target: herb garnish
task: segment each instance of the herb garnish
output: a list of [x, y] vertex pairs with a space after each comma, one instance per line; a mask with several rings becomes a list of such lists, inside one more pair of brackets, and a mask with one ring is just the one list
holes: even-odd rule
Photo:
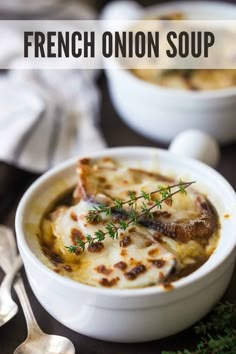
[[186, 349], [173, 352], [162, 351], [162, 354], [236, 354], [236, 303], [224, 302], [219, 302], [213, 310], [204, 320], [199, 322], [194, 328], [195, 333], [200, 336], [200, 341], [196, 348], [192, 350], [188, 350]]
[[[171, 206], [173, 202], [173, 196], [179, 193], [186, 195], [187, 193], [186, 189], [196, 182], [183, 182], [181, 179], [178, 184], [171, 185], [166, 187], [158, 186], [158, 189], [149, 193], [142, 190], [140, 196], [135, 196], [134, 192], [129, 191], [129, 198], [126, 202], [116, 198], [111, 206], [102, 205], [98, 205], [90, 209], [86, 218], [89, 223], [102, 221], [102, 214], [105, 214], [105, 216], [110, 217], [114, 211], [124, 212], [123, 206], [127, 204], [129, 207], [129, 211], [124, 215], [127, 216], [127, 220], [120, 220], [116, 223], [110, 222], [106, 224], [104, 230], [98, 229], [93, 236], [88, 234], [86, 236], [86, 240], [77, 239], [75, 244], [65, 248], [71, 253], [75, 253], [79, 250], [84, 251], [87, 245], [90, 245], [97, 242], [104, 242], [106, 235], [113, 239], [117, 239], [119, 230], [126, 230], [131, 225], [136, 225], [139, 219], [143, 217], [153, 217], [153, 211], [155, 208], [162, 209], [162, 204], [167, 201]], [[141, 213], [137, 213], [137, 200], [143, 199], [141, 207]], [[154, 198], [152, 196], [158, 193], [161, 195], [160, 199]], [[177, 188], [177, 191], [172, 192], [173, 188]], [[148, 203], [153, 203], [149, 207]]]

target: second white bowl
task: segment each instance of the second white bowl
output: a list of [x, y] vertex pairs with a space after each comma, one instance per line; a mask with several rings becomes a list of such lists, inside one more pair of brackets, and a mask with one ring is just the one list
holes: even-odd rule
[[[235, 117], [236, 105], [236, 87], [211, 91], [184, 91], [162, 87], [153, 84], [142, 80], [138, 78], [128, 70], [122, 70], [117, 62], [117, 70], [106, 70], [111, 97], [115, 107], [121, 118], [132, 128], [142, 134], [154, 140], [169, 142], [179, 133], [187, 129], [198, 129], [213, 135], [220, 143], [228, 143], [236, 140], [236, 121]], [[194, 14], [195, 20], [198, 14], [204, 14], [200, 18], [205, 18], [225, 19], [231, 19], [236, 18], [236, 6], [231, 4], [208, 2], [179, 2], [162, 5], [158, 5], [146, 10], [141, 10], [142, 17], [146, 16], [150, 13], [160, 15], [172, 12], [179, 11], [189, 14]]]

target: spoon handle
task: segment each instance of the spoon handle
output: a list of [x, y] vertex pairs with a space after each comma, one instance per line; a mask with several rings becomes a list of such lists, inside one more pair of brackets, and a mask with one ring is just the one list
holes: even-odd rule
[[20, 256], [18, 256], [15, 260], [13, 265], [11, 268], [6, 274], [3, 280], [1, 285], [0, 290], [2, 294], [10, 294], [11, 290], [12, 283], [16, 274], [22, 265], [22, 261]]
[[14, 287], [15, 290], [17, 294], [23, 310], [25, 317], [27, 325], [28, 333], [28, 335], [32, 335], [41, 334], [43, 333], [39, 327], [34, 315], [27, 295], [23, 281], [20, 275], [18, 275], [18, 277], [15, 282]]
[[3, 225], [0, 225], [0, 265], [2, 269], [3, 269], [6, 274], [8, 272], [12, 269], [12, 265], [17, 255], [16, 243], [13, 231], [10, 228]]

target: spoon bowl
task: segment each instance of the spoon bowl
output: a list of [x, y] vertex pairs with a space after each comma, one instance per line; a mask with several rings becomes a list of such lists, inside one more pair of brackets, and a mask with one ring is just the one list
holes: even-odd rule
[[22, 261], [20, 257], [16, 257], [12, 267], [6, 274], [6, 275], [1, 285], [0, 290], [0, 327], [7, 323], [7, 322], [15, 316], [18, 311], [18, 307], [17, 305], [13, 300], [11, 294], [11, 288], [15, 275], [19, 269], [22, 265]]
[[75, 349], [73, 343], [68, 339], [64, 337], [55, 335], [49, 335], [43, 332], [38, 325], [33, 313], [23, 282], [19, 275], [15, 283], [14, 287], [20, 301], [26, 320], [27, 324], [28, 334], [27, 339], [19, 346], [15, 350], [13, 354], [42, 354], [40, 353], [49, 354], [75, 354]]
[[[16, 246], [12, 230], [7, 227], [0, 225], [0, 265], [6, 274], [9, 268], [10, 269], [16, 255]], [[17, 304], [12, 300], [11, 296], [2, 291], [0, 293], [0, 327], [2, 326], [15, 316], [18, 310]]]
[[[49, 335], [43, 332], [38, 325], [33, 313], [21, 276], [18, 273], [14, 286], [14, 288], [17, 294], [23, 310], [27, 323], [28, 335], [26, 340], [19, 346], [15, 349], [14, 354], [75, 354], [75, 349], [73, 343], [68, 339], [64, 337], [55, 335]], [[22, 264], [21, 256], [17, 256], [16, 245], [14, 235], [11, 229], [0, 225], [0, 265], [7, 274], [5, 277], [0, 289], [0, 326], [12, 318], [18, 310], [17, 304], [12, 300], [10, 291], [12, 282], [16, 273]], [[6, 317], [2, 317], [2, 322], [1, 319], [1, 313]], [[7, 305], [10, 310], [6, 311]]]
[[28, 337], [28, 339], [15, 349], [14, 354], [43, 354], [41, 353], [48, 354], [74, 354], [75, 350], [73, 345], [70, 340], [60, 336], [54, 335], [48, 335], [43, 332], [40, 336], [39, 332], [35, 333], [35, 337], [31, 335], [30, 341]]
[[16, 303], [10, 298], [12, 297], [4, 298], [4, 303], [2, 303], [2, 299], [0, 296], [0, 327], [1, 327], [9, 321], [15, 316], [18, 311], [18, 307]]

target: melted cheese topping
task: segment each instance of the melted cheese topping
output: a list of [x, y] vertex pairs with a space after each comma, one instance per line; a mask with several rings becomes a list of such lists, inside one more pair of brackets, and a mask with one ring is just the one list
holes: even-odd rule
[[[218, 232], [213, 234], [205, 246], [193, 239], [183, 243], [161, 234], [152, 229], [138, 225], [130, 225], [125, 231], [119, 230], [118, 239], [111, 239], [108, 235], [98, 249], [86, 250], [77, 254], [70, 254], [66, 247], [76, 244], [77, 239], [86, 240], [86, 235], [94, 235], [99, 228], [105, 231], [105, 225], [112, 220], [102, 213], [102, 220], [98, 223], [88, 223], [87, 218], [88, 213], [99, 201], [108, 204], [112, 204], [114, 199], [118, 198], [122, 200], [129, 200], [128, 191], [132, 191], [138, 197], [141, 191], [150, 192], [157, 189], [159, 185], [175, 184], [177, 182], [154, 173], [131, 169], [119, 165], [115, 162], [110, 160], [102, 160], [92, 163], [83, 160], [79, 162], [78, 168], [79, 182], [75, 194], [77, 200], [74, 205], [59, 205], [43, 219], [40, 239], [44, 253], [50, 260], [54, 266], [54, 270], [84, 284], [100, 287], [127, 288], [139, 288], [163, 284], [171, 275], [174, 271], [180, 272], [188, 267], [200, 265], [205, 262], [213, 251], [218, 241]], [[203, 196], [196, 192], [193, 188], [189, 188], [187, 196], [179, 193], [174, 196], [173, 203], [164, 203], [157, 220], [179, 223], [197, 219], [201, 213], [199, 201], [206, 200]], [[137, 210], [141, 210], [143, 198], [137, 202]], [[155, 193], [154, 198], [160, 198], [160, 193]]]
[[[78, 185], [75, 194], [76, 197], [84, 199], [91, 199], [98, 203], [102, 203], [108, 205], [112, 205], [115, 199], [126, 201], [130, 199], [130, 191], [137, 197], [141, 195], [141, 191], [148, 193], [158, 190], [160, 186], [165, 187], [172, 185], [178, 184], [177, 180], [163, 176], [157, 173], [137, 169], [129, 168], [121, 166], [114, 161], [109, 159], [104, 159], [91, 164], [86, 160], [79, 160], [77, 171], [79, 179]], [[180, 221], [196, 219], [200, 215], [201, 211], [199, 203], [196, 203], [196, 198], [203, 200], [205, 198], [190, 187], [187, 195], [179, 193], [175, 195], [173, 204], [163, 203], [161, 211], [169, 213], [168, 221]], [[143, 198], [137, 200], [136, 206], [138, 212], [142, 212]], [[153, 199], [161, 199], [160, 193], [156, 193], [152, 195]], [[123, 210], [129, 210], [128, 203], [123, 206]], [[177, 191], [178, 187], [172, 189], [172, 192]], [[160, 214], [159, 220], [163, 220], [163, 218]], [[163, 213], [164, 220], [167, 216]], [[155, 202], [150, 202], [149, 205], [150, 206]]]
[[[119, 240], [114, 240], [108, 237], [105, 239], [103, 249], [97, 253], [86, 252], [82, 253], [78, 256], [74, 255], [69, 255], [65, 247], [74, 243], [77, 236], [83, 237], [89, 234], [93, 235], [98, 228], [98, 225], [89, 225], [86, 220], [86, 216], [88, 212], [93, 207], [89, 202], [81, 201], [77, 205], [67, 208], [59, 208], [53, 215], [51, 224], [53, 233], [56, 238], [54, 245], [54, 249], [61, 254], [68, 260], [78, 266], [77, 270], [73, 273], [73, 278], [81, 282], [95, 286], [102, 286], [104, 282], [103, 279], [106, 278], [108, 282], [116, 282], [118, 288], [133, 288], [144, 287], [158, 283], [166, 277], [171, 271], [175, 265], [175, 256], [157, 242], [153, 242], [151, 233], [145, 228], [140, 226], [130, 227], [124, 232], [119, 232]], [[140, 274], [136, 277], [128, 273], [140, 265], [142, 265]], [[129, 246], [125, 247], [121, 246], [123, 240], [129, 240]], [[76, 215], [79, 219], [75, 222], [70, 215]], [[133, 278], [131, 282], [130, 278]]]

